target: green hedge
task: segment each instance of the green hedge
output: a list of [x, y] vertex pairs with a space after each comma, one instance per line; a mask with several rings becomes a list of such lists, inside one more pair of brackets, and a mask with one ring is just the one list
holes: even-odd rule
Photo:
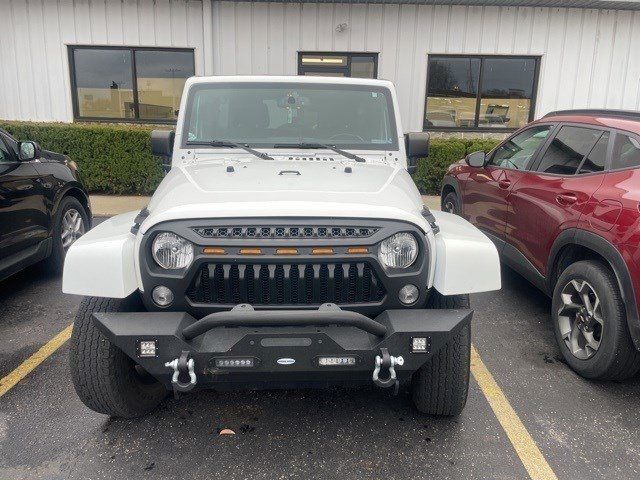
[[487, 152], [495, 147], [500, 141], [496, 139], [459, 139], [453, 138], [443, 139], [433, 138], [430, 143], [430, 154], [428, 158], [420, 159], [417, 171], [412, 177], [421, 193], [426, 194], [439, 195], [442, 185], [442, 180], [447, 169], [450, 165], [465, 157], [469, 153], [480, 150]]
[[0, 121], [0, 128], [4, 129], [20, 140], [34, 140], [44, 149], [66, 154], [78, 164], [81, 175], [87, 189], [93, 193], [136, 194], [145, 195], [153, 192], [163, 177], [161, 160], [151, 155], [150, 138], [152, 127], [122, 124], [72, 124], [50, 123], [12, 122]]
[[[160, 158], [152, 156], [150, 146], [150, 132], [155, 127], [125, 124], [73, 124], [51, 123], [11, 122], [0, 120], [0, 128], [4, 129], [20, 140], [32, 140], [37, 142], [45, 149], [65, 154], [72, 158], [78, 165], [87, 189], [94, 193], [127, 194], [149, 194], [153, 192], [163, 177]], [[436, 139], [431, 140], [430, 157], [419, 161], [417, 173], [413, 177], [420, 191], [425, 194], [439, 194], [443, 176], [449, 165], [461, 159], [468, 153], [479, 150], [488, 151], [496, 145], [499, 140], [471, 139]]]

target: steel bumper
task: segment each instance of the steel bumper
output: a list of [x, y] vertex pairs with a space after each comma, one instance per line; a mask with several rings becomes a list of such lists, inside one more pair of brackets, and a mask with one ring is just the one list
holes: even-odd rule
[[[168, 388], [172, 388], [173, 369], [166, 365], [182, 357], [183, 367], [187, 359], [192, 360], [193, 372], [197, 378], [196, 388], [292, 388], [304, 386], [324, 386], [332, 384], [358, 384], [371, 382], [377, 356], [386, 349], [389, 355], [403, 358], [403, 363], [395, 365], [398, 380], [406, 380], [446, 343], [450, 337], [469, 324], [473, 311], [464, 309], [451, 310], [417, 309], [387, 310], [373, 319], [328, 304], [315, 311], [304, 310], [260, 311], [244, 304], [228, 312], [220, 312], [198, 320], [185, 312], [94, 313], [94, 321], [109, 340]], [[355, 359], [346, 365], [321, 365], [320, 357], [350, 357]], [[221, 360], [252, 359], [252, 366], [228, 367], [219, 365]], [[142, 355], [140, 342], [155, 342], [155, 354], [151, 357]], [[426, 338], [426, 351], [412, 352], [413, 338]], [[183, 382], [189, 381], [188, 375], [181, 375]]]

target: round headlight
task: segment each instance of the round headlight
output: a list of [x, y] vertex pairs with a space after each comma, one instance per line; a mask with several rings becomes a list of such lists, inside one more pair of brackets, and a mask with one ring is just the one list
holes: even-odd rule
[[378, 256], [383, 265], [390, 268], [406, 268], [413, 264], [417, 257], [418, 253], [418, 246], [414, 237], [409, 233], [404, 232], [395, 234], [383, 241], [380, 245]]
[[155, 237], [152, 247], [152, 254], [154, 259], [158, 265], [165, 269], [180, 269], [188, 267], [194, 259], [194, 250], [193, 246], [190, 242], [179, 236], [172, 233], [164, 232]]

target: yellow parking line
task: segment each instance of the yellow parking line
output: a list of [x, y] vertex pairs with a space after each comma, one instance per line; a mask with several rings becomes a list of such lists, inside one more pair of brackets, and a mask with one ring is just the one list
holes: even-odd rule
[[14, 370], [6, 376], [0, 379], [0, 398], [14, 387], [18, 383], [52, 354], [70, 338], [73, 325], [69, 325], [43, 346]]
[[471, 371], [493, 411], [532, 480], [557, 480], [557, 477], [515, 411], [483, 362], [474, 346], [471, 346]]

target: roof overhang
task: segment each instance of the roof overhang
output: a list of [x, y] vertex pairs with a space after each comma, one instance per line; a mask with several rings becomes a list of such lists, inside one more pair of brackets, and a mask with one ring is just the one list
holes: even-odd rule
[[252, 0], [256, 2], [268, 2], [272, 1], [280, 3], [334, 3], [401, 4], [440, 5], [494, 6], [511, 7], [525, 6], [532, 7], [565, 8], [604, 9], [631, 10], [640, 10], [640, 0], [530, 0], [431, 0]]

